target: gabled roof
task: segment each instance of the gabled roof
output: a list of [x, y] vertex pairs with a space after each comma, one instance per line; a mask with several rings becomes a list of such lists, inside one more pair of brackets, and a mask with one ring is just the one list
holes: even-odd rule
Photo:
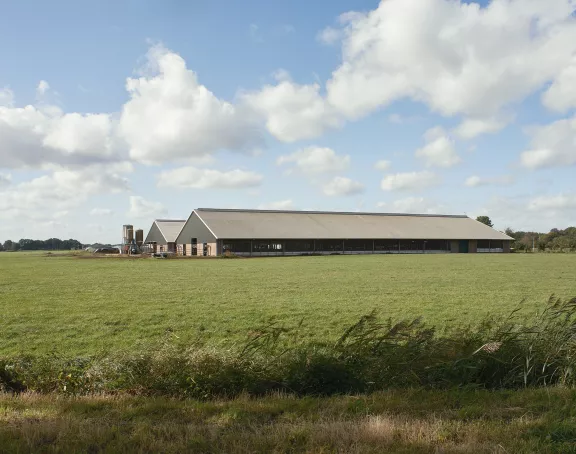
[[226, 239], [407, 239], [431, 239], [456, 240], [461, 239], [476, 240], [512, 240], [509, 236], [464, 215], [445, 215], [341, 212], [259, 210], [245, 210], [200, 208], [194, 211], [218, 239]]
[[176, 220], [160, 219], [154, 221], [160, 231], [162, 235], [168, 243], [172, 242], [176, 242], [176, 239], [186, 222], [186, 220]]

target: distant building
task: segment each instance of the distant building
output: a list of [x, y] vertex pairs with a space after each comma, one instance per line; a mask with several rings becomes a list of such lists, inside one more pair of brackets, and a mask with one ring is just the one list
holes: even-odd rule
[[[145, 240], [143, 249], [148, 252], [178, 252], [176, 241], [178, 235], [186, 222], [185, 220], [172, 220], [160, 219], [154, 221]], [[184, 250], [179, 252], [183, 255], [186, 255]]]
[[[165, 230], [163, 222], [171, 222], [171, 234], [164, 238], [165, 244], [171, 244], [181, 255], [198, 255], [215, 256], [228, 252], [244, 256], [277, 256], [319, 254], [361, 254], [509, 252], [512, 238], [465, 215], [395, 214], [373, 213], [218, 209], [200, 208], [193, 211], [187, 221], [156, 221], [152, 229]], [[151, 231], [145, 242], [149, 243], [149, 238], [158, 238], [158, 234]], [[183, 223], [174, 237], [178, 223]]]

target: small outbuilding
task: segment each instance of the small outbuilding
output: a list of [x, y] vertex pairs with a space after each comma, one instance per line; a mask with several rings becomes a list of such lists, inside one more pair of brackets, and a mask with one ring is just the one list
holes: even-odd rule
[[509, 252], [512, 238], [503, 233], [464, 215], [397, 214], [377, 213], [298, 211], [216, 209], [201, 208], [194, 210], [179, 232], [175, 240], [178, 252], [184, 255], [196, 255], [213, 256], [228, 252], [244, 256], [275, 256], [321, 254], [372, 254]]
[[185, 220], [176, 220], [160, 219], [154, 221], [144, 242], [143, 249], [148, 252], [168, 252], [179, 253], [186, 256], [185, 251], [178, 251], [177, 243], [176, 241], [179, 234], [186, 222]]

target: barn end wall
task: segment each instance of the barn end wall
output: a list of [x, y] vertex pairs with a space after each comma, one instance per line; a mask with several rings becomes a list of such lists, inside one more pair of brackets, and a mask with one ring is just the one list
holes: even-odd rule
[[210, 257], [218, 255], [217, 246], [217, 239], [194, 211], [184, 226], [177, 239], [178, 250], [182, 252], [185, 248], [186, 256], [191, 256], [192, 246], [191, 242], [192, 238], [197, 238], [198, 247], [198, 255], [202, 255], [202, 247], [203, 243], [207, 243]]
[[[178, 255], [192, 256], [192, 243], [186, 244], [178, 244]], [[218, 251], [216, 242], [211, 243], [207, 242], [208, 252], [207, 256], [215, 256], [220, 255], [219, 251]], [[203, 256], [203, 242], [199, 242], [197, 245], [197, 256]]]
[[166, 245], [167, 243], [156, 223], [154, 222], [151, 227], [149, 232], [145, 239], [144, 243], [156, 243], [159, 245]]

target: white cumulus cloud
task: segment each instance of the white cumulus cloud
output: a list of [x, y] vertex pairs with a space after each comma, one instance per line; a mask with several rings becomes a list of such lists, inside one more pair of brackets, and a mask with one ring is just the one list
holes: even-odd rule
[[391, 166], [391, 161], [387, 160], [379, 160], [374, 164], [375, 169], [382, 171], [387, 171]]
[[407, 191], [424, 189], [438, 185], [440, 182], [440, 178], [435, 173], [428, 171], [422, 171], [418, 172], [411, 172], [391, 174], [384, 177], [381, 183], [381, 188], [386, 191]]
[[569, 210], [570, 211], [576, 210], [576, 194], [559, 194], [557, 195], [536, 197], [529, 202], [528, 208], [533, 211], [541, 211], [556, 212]]
[[259, 128], [249, 111], [218, 98], [198, 81], [197, 75], [187, 67], [183, 57], [161, 46], [153, 46], [147, 54], [148, 64], [143, 77], [127, 79], [126, 88], [131, 98], [123, 107], [120, 118], [119, 129], [120, 135], [129, 145], [131, 157], [135, 160], [147, 163], [158, 163], [174, 160], [206, 156], [222, 149], [229, 150], [251, 150], [259, 141]]
[[311, 175], [327, 173], [334, 173], [349, 169], [351, 159], [349, 155], [340, 156], [333, 150], [326, 147], [311, 146], [297, 151], [288, 155], [280, 156], [277, 160], [277, 165], [281, 166], [288, 164], [293, 164], [296, 169], [301, 173]]
[[146, 218], [153, 219], [164, 217], [167, 215], [167, 210], [162, 203], [148, 200], [140, 196], [130, 196], [129, 200], [130, 206], [127, 216], [131, 218], [140, 219]]
[[320, 84], [306, 85], [300, 85], [286, 79], [285, 77], [276, 85], [266, 85], [261, 90], [250, 92], [245, 92], [242, 96], [243, 101], [263, 118], [271, 135], [284, 142], [293, 142], [299, 140], [314, 138], [322, 134], [326, 129], [339, 126], [341, 121], [338, 115], [325, 101], [320, 93]]
[[495, 223], [503, 228], [510, 226], [516, 230], [548, 232], [551, 228], [566, 228], [574, 225], [574, 220], [576, 216], [576, 193], [572, 192], [564, 192], [566, 193], [548, 194], [534, 197], [520, 196], [510, 197], [502, 196], [496, 197], [487, 202], [487, 206], [481, 210], [481, 214], [488, 214]]
[[500, 117], [484, 118], [467, 118], [462, 121], [454, 131], [455, 134], [460, 138], [466, 140], [473, 139], [483, 134], [498, 132], [506, 126], [513, 118], [501, 116]]
[[164, 187], [181, 188], [204, 189], [216, 188], [221, 189], [234, 189], [254, 187], [259, 186], [263, 180], [263, 176], [255, 172], [237, 169], [229, 171], [223, 171], [207, 169], [201, 169], [191, 166], [169, 170], [161, 172], [158, 178], [158, 187]]
[[21, 219], [44, 220], [57, 218], [59, 213], [68, 212], [80, 206], [90, 198], [100, 194], [126, 192], [129, 188], [129, 182], [113, 168], [105, 169], [96, 166], [78, 170], [60, 169], [25, 182], [11, 185], [0, 191], [0, 218], [9, 219], [17, 218]]
[[327, 85], [329, 103], [349, 118], [358, 118], [398, 99], [407, 98], [424, 103], [432, 110], [446, 116], [462, 114], [468, 117], [481, 118], [497, 114], [504, 107], [524, 98], [552, 80], [569, 65], [576, 50], [576, 24], [573, 14], [576, 7], [572, 0], [550, 0], [545, 2], [525, 0], [509, 1], [492, 1], [487, 6], [455, 0], [386, 0], [370, 12], [352, 15], [344, 29], [343, 52], [343, 63], [334, 73]]
[[531, 136], [531, 148], [521, 153], [521, 164], [525, 167], [535, 169], [539, 168], [568, 166], [576, 164], [576, 116], [571, 118], [559, 120], [548, 125], [530, 128], [528, 132]]
[[548, 108], [554, 111], [561, 112], [565, 112], [572, 108], [576, 108], [576, 57], [574, 57], [571, 64], [564, 68], [558, 75], [555, 80], [545, 93], [542, 96], [542, 103]]
[[268, 210], [294, 210], [296, 209], [294, 204], [292, 200], [290, 199], [286, 199], [288, 200], [283, 200], [279, 201], [260, 204], [257, 209]]
[[342, 30], [338, 28], [330, 27], [326, 27], [317, 34], [317, 40], [323, 44], [330, 45], [334, 44], [342, 38], [343, 34]]
[[93, 208], [90, 212], [91, 217], [92, 216], [99, 216], [97, 217], [105, 216], [109, 216], [115, 213], [114, 212], [114, 211], [110, 209], [104, 208]]
[[419, 158], [423, 159], [428, 167], [451, 167], [461, 162], [461, 160], [456, 151], [454, 142], [442, 127], [435, 127], [427, 131], [424, 136], [426, 143], [424, 147], [417, 150], [415, 154]]
[[422, 197], [406, 197], [408, 198], [399, 199], [390, 203], [384, 202], [377, 203], [378, 208], [390, 211], [391, 212], [421, 214], [441, 214], [444, 207], [440, 204]]
[[7, 185], [11, 184], [12, 178], [10, 174], [4, 174], [0, 173], [0, 187], [5, 186], [9, 186]]
[[[356, 120], [401, 99], [408, 99], [425, 104], [430, 110], [445, 116], [463, 116], [464, 120], [456, 131], [459, 137], [469, 139], [501, 129], [511, 120], [502, 113], [553, 81], [548, 98], [552, 100], [572, 93], [571, 67], [576, 49], [576, 21], [573, 16], [576, 6], [572, 0], [537, 1], [533, 0], [493, 1], [486, 6], [460, 0], [385, 0], [370, 12], [350, 12], [339, 16], [340, 28], [328, 27], [318, 34], [317, 39], [325, 43], [342, 42], [342, 62], [323, 87], [319, 84], [300, 84], [284, 79], [255, 91], [243, 93], [242, 100], [264, 118], [268, 131], [279, 140], [289, 142], [317, 137], [327, 129], [341, 126], [345, 120]], [[399, 115], [391, 115], [390, 121], [403, 122]], [[548, 101], [552, 108], [559, 103]]]
[[12, 107], [14, 102], [14, 94], [12, 90], [7, 87], [5, 87], [0, 89], [0, 107]]
[[41, 80], [38, 85], [36, 91], [37, 95], [41, 97], [42, 96], [50, 89], [50, 86], [47, 81], [43, 80]]
[[323, 186], [323, 193], [328, 196], [350, 196], [359, 194], [364, 192], [364, 186], [360, 183], [353, 180], [349, 178], [337, 176]]
[[0, 161], [4, 167], [11, 168], [29, 167], [34, 168], [42, 168], [48, 165], [85, 165], [94, 163], [115, 161], [121, 159], [112, 136], [113, 128], [111, 116], [107, 114], [93, 114], [65, 113], [57, 107], [48, 105], [38, 106], [28, 105], [24, 107], [9, 106], [0, 106]]
[[493, 177], [480, 177], [476, 175], [466, 178], [465, 185], [469, 187], [476, 187], [494, 185], [499, 186], [503, 186], [513, 184], [514, 178], [508, 175], [499, 176]]

